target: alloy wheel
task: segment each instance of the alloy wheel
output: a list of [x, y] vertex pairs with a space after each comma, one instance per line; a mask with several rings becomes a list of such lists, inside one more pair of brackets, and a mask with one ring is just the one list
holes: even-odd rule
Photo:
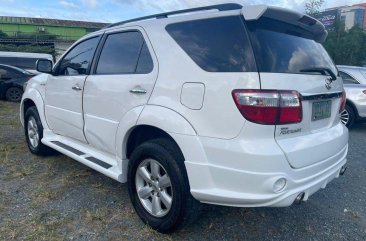
[[6, 96], [9, 101], [15, 102], [19, 102], [21, 100], [22, 96], [22, 91], [18, 88], [14, 87], [7, 89], [7, 94]]
[[34, 148], [38, 148], [37, 147], [39, 144], [39, 136], [38, 127], [35, 118], [32, 116], [31, 116], [28, 121], [27, 128], [29, 141]]
[[157, 161], [153, 159], [149, 158], [141, 162], [136, 171], [135, 181], [137, 193], [140, 201], [143, 206], [145, 210], [155, 217], [162, 217], [168, 214], [172, 206], [173, 194], [172, 184], [170, 178], [168, 174], [162, 165]]
[[349, 119], [350, 117], [348, 112], [345, 108], [341, 114], [340, 118], [342, 123], [345, 125], [347, 125], [349, 121]]

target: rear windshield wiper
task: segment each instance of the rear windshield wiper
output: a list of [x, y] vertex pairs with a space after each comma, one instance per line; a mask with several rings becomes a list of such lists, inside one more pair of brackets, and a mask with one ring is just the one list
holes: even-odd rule
[[327, 75], [331, 76], [332, 80], [336, 80], [337, 78], [335, 74], [330, 68], [320, 67], [316, 67], [312, 68], [304, 69], [300, 70], [300, 72], [317, 72], [322, 74], [323, 75]]

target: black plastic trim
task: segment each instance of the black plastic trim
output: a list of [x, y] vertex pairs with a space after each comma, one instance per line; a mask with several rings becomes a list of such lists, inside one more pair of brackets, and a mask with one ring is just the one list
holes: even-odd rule
[[243, 6], [239, 4], [233, 3], [229, 3], [225, 4], [221, 4], [203, 7], [194, 8], [188, 9], [169, 12], [153, 15], [151, 15], [143, 17], [133, 19], [119, 22], [109, 25], [102, 29], [107, 29], [113, 27], [122, 25], [128, 23], [135, 22], [143, 20], [152, 19], [157, 19], [166, 18], [170, 15], [173, 15], [187, 13], [200, 11], [211, 10], [215, 9], [221, 11], [223, 11], [238, 10], [243, 8]]
[[56, 145], [73, 153], [80, 156], [83, 155], [84, 155], [86, 154], [72, 147], [58, 141], [52, 141], [50, 142]]
[[100, 160], [94, 157], [88, 157], [86, 158], [89, 162], [90, 161], [106, 169], [108, 169], [112, 167], [113, 166]]
[[302, 94], [302, 100], [308, 101], [309, 100], [318, 100], [329, 99], [340, 98], [343, 94], [343, 92], [335, 92], [337, 93], [323, 94], [312, 95], [304, 96]]

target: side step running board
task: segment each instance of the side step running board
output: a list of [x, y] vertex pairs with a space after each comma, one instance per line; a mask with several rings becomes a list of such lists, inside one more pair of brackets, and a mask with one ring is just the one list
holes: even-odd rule
[[50, 134], [50, 136], [42, 139], [42, 143], [79, 162], [111, 178], [123, 183], [127, 181], [127, 178], [125, 174], [127, 170], [123, 173], [123, 166], [126, 170], [128, 160], [117, 160], [117, 158], [110, 155], [104, 154], [99, 151], [92, 148], [85, 144], [66, 138], [54, 134]]

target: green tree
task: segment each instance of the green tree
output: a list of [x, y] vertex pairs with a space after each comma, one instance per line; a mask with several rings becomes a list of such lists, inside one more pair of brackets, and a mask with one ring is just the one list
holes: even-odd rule
[[351, 30], [345, 31], [344, 24], [338, 22], [334, 30], [330, 31], [327, 39], [325, 43], [323, 44], [326, 49], [336, 64], [343, 65], [351, 65], [362, 66], [366, 64], [366, 33], [359, 27], [355, 25]]
[[53, 46], [46, 46], [34, 44], [24, 45], [19, 45], [19, 46], [12, 44], [0, 44], [0, 51], [20, 52], [40, 53], [45, 53], [50, 54], [55, 58], [57, 53], [56, 52]]
[[2, 38], [6, 38], [9, 36], [7, 34], [0, 30], [0, 39]]
[[306, 0], [305, 3], [305, 10], [306, 14], [310, 15], [316, 13], [318, 13], [321, 8], [323, 5], [325, 1], [326, 0]]

